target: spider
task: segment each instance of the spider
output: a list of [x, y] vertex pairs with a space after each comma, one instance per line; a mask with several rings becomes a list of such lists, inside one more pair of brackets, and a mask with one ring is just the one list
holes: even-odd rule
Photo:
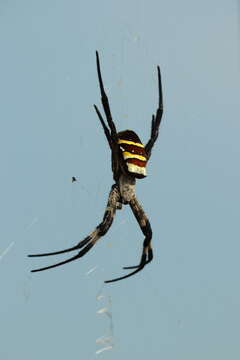
[[100, 238], [106, 234], [112, 224], [117, 209], [121, 209], [123, 205], [129, 204], [134, 215], [145, 237], [143, 244], [143, 248], [141, 258], [139, 264], [135, 266], [127, 266], [122, 269], [134, 269], [126, 275], [105, 281], [105, 283], [110, 283], [130, 277], [142, 270], [153, 258], [153, 253], [151, 245], [152, 233], [150, 223], [146, 215], [135, 194], [135, 189], [136, 179], [141, 179], [146, 177], [146, 165], [150, 158], [153, 146], [158, 137], [159, 129], [163, 111], [163, 105], [161, 79], [160, 68], [157, 66], [158, 80], [158, 107], [155, 115], [152, 115], [151, 130], [151, 135], [149, 140], [145, 146], [144, 146], [135, 132], [131, 130], [127, 130], [118, 132], [112, 118], [109, 102], [104, 87], [101, 73], [99, 56], [96, 50], [96, 61], [98, 78], [100, 89], [102, 105], [106, 116], [107, 125], [96, 104], [94, 107], [102, 126], [110, 148], [112, 156], [112, 168], [114, 183], [109, 194], [107, 205], [102, 222], [88, 236], [73, 247], [58, 251], [53, 252], [28, 255], [30, 257], [35, 257], [55, 255], [69, 252], [81, 249], [77, 254], [65, 260], [52, 265], [32, 270], [32, 272], [42, 271], [68, 263], [84, 256], [96, 243]]

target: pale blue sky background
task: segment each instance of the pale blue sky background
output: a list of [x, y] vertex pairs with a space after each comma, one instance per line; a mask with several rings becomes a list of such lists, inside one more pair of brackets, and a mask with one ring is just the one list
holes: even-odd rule
[[[99, 357], [106, 359], [222, 360], [239, 358], [240, 306], [239, 269], [240, 244], [239, 239], [240, 174], [239, 165], [240, 142], [239, 101], [240, 85], [239, 10], [237, 1], [225, 0], [139, 1], [65, 1], [2, 1], [0, 5], [0, 108], [1, 199], [0, 272], [1, 285], [0, 358], [4, 360], [92, 359]], [[153, 230], [154, 262], [138, 275], [121, 282], [103, 286], [103, 280], [122, 275], [122, 266], [134, 264], [140, 259], [143, 237], [128, 207], [118, 213], [111, 230], [86, 257], [63, 267], [42, 273], [30, 274], [30, 270], [60, 260], [65, 257], [28, 259], [26, 254], [66, 248], [81, 240], [100, 222], [112, 182], [109, 150], [92, 103], [100, 104], [95, 61], [95, 49], [100, 51], [103, 76], [118, 130], [129, 128], [136, 130], [144, 143], [149, 139], [151, 116], [157, 106], [157, 88], [156, 65], [161, 65], [165, 110], [160, 136], [148, 167], [148, 178], [137, 183], [138, 196], [150, 218]], [[111, 297], [114, 332], [114, 348], [99, 355], [94, 353], [105, 345], [96, 345], [96, 339], [109, 333], [110, 322], [107, 316], [96, 313]], [[73, 175], [79, 179], [77, 183], [70, 183]], [[106, 297], [97, 300], [99, 293]]]

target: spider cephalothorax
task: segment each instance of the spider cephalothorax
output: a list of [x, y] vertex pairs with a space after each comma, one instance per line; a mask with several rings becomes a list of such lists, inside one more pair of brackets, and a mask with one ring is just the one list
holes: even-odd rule
[[110, 280], [104, 281], [107, 283], [117, 281], [131, 276], [143, 269], [145, 265], [153, 259], [153, 253], [151, 245], [152, 233], [151, 227], [148, 219], [142, 207], [138, 201], [135, 192], [135, 188], [136, 178], [139, 179], [146, 177], [146, 166], [147, 162], [150, 158], [153, 146], [158, 136], [159, 128], [163, 111], [162, 91], [160, 70], [157, 66], [158, 74], [159, 101], [156, 115], [152, 115], [151, 136], [147, 144], [144, 146], [136, 133], [132, 130], [128, 130], [117, 132], [115, 125], [113, 121], [107, 96], [105, 92], [102, 79], [98, 52], [96, 52], [97, 70], [100, 88], [102, 103], [106, 118], [107, 125], [96, 105], [94, 106], [109, 144], [112, 154], [112, 169], [115, 182], [112, 187], [109, 195], [106, 210], [102, 222], [96, 227], [92, 233], [73, 247], [63, 250], [47, 253], [28, 255], [31, 257], [55, 255], [81, 249], [76, 255], [59, 263], [31, 271], [34, 272], [41, 271], [59, 266], [79, 258], [86, 254], [95, 244], [99, 239], [107, 233], [113, 221], [117, 209], [121, 209], [123, 204], [129, 204], [138, 223], [145, 237], [143, 245], [143, 249], [140, 262], [137, 266], [124, 267], [124, 269], [135, 269], [126, 275]]

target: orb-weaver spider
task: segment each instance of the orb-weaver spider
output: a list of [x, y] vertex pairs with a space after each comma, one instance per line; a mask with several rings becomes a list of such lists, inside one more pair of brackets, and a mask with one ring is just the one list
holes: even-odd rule
[[151, 245], [152, 233], [150, 223], [146, 215], [135, 194], [135, 188], [136, 178], [140, 179], [146, 177], [146, 166], [147, 162], [150, 158], [153, 146], [158, 137], [159, 129], [163, 111], [163, 105], [161, 79], [160, 68], [157, 66], [158, 78], [159, 100], [156, 115], [152, 115], [151, 132], [151, 136], [145, 147], [141, 142], [137, 134], [131, 130], [117, 132], [115, 125], [113, 121], [107, 96], [105, 92], [101, 74], [100, 64], [98, 52], [96, 52], [97, 71], [101, 95], [101, 99], [107, 122], [106, 124], [97, 106], [93, 105], [101, 123], [110, 148], [112, 153], [112, 167], [114, 183], [109, 194], [107, 205], [102, 221], [94, 230], [90, 235], [73, 247], [63, 250], [47, 253], [29, 255], [29, 257], [34, 257], [55, 255], [81, 249], [75, 256], [56, 264], [33, 270], [32, 272], [42, 271], [68, 263], [81, 257], [89, 251], [101, 237], [105, 235], [109, 229], [112, 223], [117, 209], [121, 209], [123, 204], [129, 204], [138, 223], [145, 237], [141, 259], [139, 265], [124, 267], [124, 269], [135, 269], [126, 275], [110, 280], [104, 282], [108, 283], [124, 279], [133, 275], [143, 269], [153, 258], [153, 253]]

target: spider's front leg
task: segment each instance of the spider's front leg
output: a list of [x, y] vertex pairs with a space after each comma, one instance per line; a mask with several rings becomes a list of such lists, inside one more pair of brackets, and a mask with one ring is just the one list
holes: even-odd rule
[[143, 245], [143, 249], [141, 259], [139, 265], [135, 266], [124, 267], [124, 269], [137, 269], [132, 272], [124, 276], [110, 280], [105, 281], [105, 283], [115, 282], [116, 281], [124, 279], [133, 275], [142, 270], [146, 264], [148, 264], [153, 258], [153, 253], [151, 245], [152, 233], [151, 226], [149, 221], [142, 207], [138, 201], [135, 195], [134, 195], [129, 203], [134, 215], [138, 222], [145, 237]]
[[160, 68], [158, 65], [157, 69], [158, 77], [158, 107], [156, 112], [156, 116], [152, 115], [151, 134], [151, 136], [148, 142], [145, 147], [145, 150], [147, 154], [149, 160], [151, 155], [152, 149], [158, 137], [160, 124], [161, 122], [163, 111], [163, 97], [162, 90], [161, 75]]
[[121, 198], [118, 186], [114, 184], [110, 192], [107, 205], [102, 222], [96, 227], [94, 231], [83, 240], [76, 245], [70, 248], [63, 250], [47, 253], [28, 255], [29, 257], [33, 257], [48, 256], [60, 254], [84, 248], [74, 256], [68, 259], [53, 265], [33, 270], [31, 272], [36, 272], [45, 270], [59, 266], [75, 260], [85, 255], [96, 243], [100, 238], [106, 234], [112, 224], [116, 211], [116, 210], [121, 202]]

